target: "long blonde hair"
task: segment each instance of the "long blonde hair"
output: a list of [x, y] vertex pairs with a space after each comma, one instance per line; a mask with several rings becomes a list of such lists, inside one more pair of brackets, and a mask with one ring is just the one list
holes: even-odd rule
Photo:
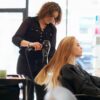
[[[75, 42], [75, 40], [76, 40], [74, 36], [68, 36], [70, 37], [65, 37], [65, 38], [60, 41], [62, 42], [60, 42], [58, 47], [54, 55], [48, 64], [45, 66], [44, 67], [38, 74], [35, 79], [35, 81], [37, 84], [44, 85], [42, 84], [48, 85], [48, 84], [50, 85], [51, 83], [52, 87], [53, 87], [57, 86], [59, 83], [58, 79], [59, 75], [59, 73], [61, 69], [63, 66], [64, 65], [70, 63], [70, 61], [72, 58], [72, 54], [73, 46]], [[49, 84], [47, 80], [48, 80], [48, 72], [49, 72], [52, 71], [53, 73], [53, 74], [50, 81], [49, 80]]]

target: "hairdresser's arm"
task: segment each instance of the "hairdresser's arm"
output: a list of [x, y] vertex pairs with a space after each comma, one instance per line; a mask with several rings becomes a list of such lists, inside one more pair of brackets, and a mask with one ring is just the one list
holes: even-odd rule
[[29, 41], [24, 40], [26, 35], [31, 23], [31, 18], [29, 16], [28, 18], [24, 20], [20, 26], [15, 34], [12, 39], [12, 41], [16, 46], [20, 47], [21, 45], [24, 46], [28, 46], [29, 42]]

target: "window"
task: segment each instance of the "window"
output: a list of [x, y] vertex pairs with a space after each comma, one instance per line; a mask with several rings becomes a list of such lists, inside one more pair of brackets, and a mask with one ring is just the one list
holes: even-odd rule
[[[0, 3], [0, 69], [5, 69], [7, 70], [7, 74], [15, 74], [16, 72], [17, 59], [19, 54], [18, 51], [19, 51], [17, 47], [13, 45], [12, 41], [12, 37], [15, 33], [20, 25], [24, 18], [27, 17], [28, 13], [27, 14], [28, 8], [27, 3], [28, 5], [28, 0], [26, 0], [26, 3], [25, 0], [21, 0], [21, 3], [20, 0], [9, 0], [11, 1], [5, 0], [1, 0]], [[6, 1], [6, 5], [5, 3]]]
[[[94, 69], [99, 68], [100, 68], [100, 53], [99, 55], [100, 51], [100, 42], [97, 40], [100, 39], [100, 1], [98, 0], [78, 0], [72, 1], [74, 0], [68, 0], [68, 5], [69, 3], [68, 8], [68, 32], [69, 34], [67, 35], [73, 35], [77, 37], [81, 44], [83, 48], [83, 55], [81, 59], [80, 57], [81, 63], [86, 70], [90, 71], [94, 72]], [[88, 69], [89, 67], [89, 70]]]

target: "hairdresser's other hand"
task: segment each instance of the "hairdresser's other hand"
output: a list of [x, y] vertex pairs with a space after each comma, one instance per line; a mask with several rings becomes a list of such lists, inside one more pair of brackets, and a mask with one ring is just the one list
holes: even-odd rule
[[35, 51], [41, 50], [42, 48], [42, 44], [38, 42], [32, 42], [31, 45], [31, 47], [33, 47]]

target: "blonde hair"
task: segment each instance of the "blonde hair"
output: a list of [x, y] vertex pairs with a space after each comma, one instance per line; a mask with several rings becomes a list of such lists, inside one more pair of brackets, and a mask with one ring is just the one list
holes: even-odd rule
[[[59, 75], [61, 69], [63, 66], [64, 65], [70, 63], [70, 61], [72, 58], [72, 54], [73, 46], [75, 42], [76, 38], [75, 40], [75, 37], [71, 36], [67, 37], [65, 37], [65, 38], [60, 41], [62, 42], [60, 42], [58, 47], [57, 50], [52, 58], [49, 63], [45, 66], [44, 67], [39, 73], [36, 77], [35, 80], [36, 83], [42, 85], [44, 84], [48, 86], [49, 85], [53, 87], [57, 86], [59, 84], [58, 77], [60, 77], [60, 73]], [[48, 82], [49, 77], [48, 72], [52, 72], [53, 74]]]

